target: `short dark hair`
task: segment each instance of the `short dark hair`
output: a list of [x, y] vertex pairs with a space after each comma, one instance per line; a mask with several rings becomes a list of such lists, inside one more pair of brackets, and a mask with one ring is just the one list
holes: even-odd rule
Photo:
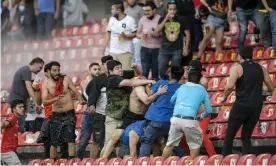
[[113, 60], [113, 57], [110, 55], [106, 55], [108, 56], [103, 56], [101, 59], [101, 63], [103, 64], [110, 60]]
[[94, 66], [101, 66], [97, 63], [92, 63], [89, 65], [89, 69], [93, 67]]
[[43, 59], [42, 59], [38, 57], [35, 58], [28, 64], [32, 65], [36, 63], [43, 63], [44, 65], [44, 63]]
[[250, 46], [246, 46], [244, 47], [239, 49], [239, 54], [243, 60], [249, 59], [250, 61], [253, 57], [253, 48]]
[[17, 105], [23, 104], [25, 107], [25, 104], [23, 100], [18, 99], [14, 100], [11, 102], [11, 109], [13, 113], [13, 109], [16, 108]]
[[45, 74], [47, 72], [48, 72], [49, 69], [50, 71], [49, 64], [50, 63], [45, 64], [44, 69]]
[[48, 62], [49, 66], [49, 70], [51, 70], [52, 66], [56, 66], [60, 67], [60, 63], [56, 61], [51, 61], [49, 64]]
[[122, 65], [119, 61], [115, 60], [111, 60], [107, 62], [107, 66], [108, 72], [109, 74], [109, 71], [113, 71], [116, 66]]
[[113, 6], [114, 5], [116, 9], [120, 9], [122, 13], [123, 12], [124, 14], [124, 9], [125, 11], [124, 6], [122, 1], [118, 1], [116, 2], [115, 2], [111, 5]]
[[201, 71], [196, 71], [194, 72], [189, 72], [188, 75], [188, 81], [191, 82], [198, 84], [199, 84], [202, 77]]
[[167, 10], [169, 7], [169, 5], [176, 5], [177, 8], [177, 3], [175, 2], [171, 2], [171, 1], [167, 3]]
[[172, 79], [176, 79], [178, 81], [181, 79], [184, 73], [184, 71], [183, 67], [179, 66], [172, 66], [171, 69], [171, 77]]
[[151, 7], [151, 9], [157, 9], [156, 4], [152, 1], [147, 1], [144, 6], [145, 7]]

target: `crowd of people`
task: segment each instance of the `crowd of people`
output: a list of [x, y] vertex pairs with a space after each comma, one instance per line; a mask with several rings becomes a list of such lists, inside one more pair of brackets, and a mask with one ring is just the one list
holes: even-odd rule
[[6, 42], [10, 40], [14, 41], [23, 40], [30, 40], [41, 39], [39, 40], [51, 39], [52, 35], [52, 31], [55, 26], [60, 24], [64, 27], [77, 26], [81, 26], [85, 23], [85, 18], [89, 11], [87, 5], [81, 0], [77, 1], [73, 0], [1, 0], [1, 34], [2, 34], [1, 38], [5, 40]]
[[[61, 146], [62, 158], [84, 158], [86, 148], [92, 134], [93, 138], [90, 153], [91, 158], [119, 156], [123, 157], [127, 155], [134, 157], [155, 156], [162, 156], [166, 158], [172, 155], [180, 156], [189, 155], [193, 158], [197, 156], [203, 144], [210, 156], [217, 154], [207, 134], [208, 125], [211, 118], [212, 108], [206, 88], [208, 80], [201, 74], [205, 70], [199, 60], [192, 60], [193, 53], [199, 45], [198, 59], [200, 58], [212, 34], [216, 35], [216, 49], [220, 50], [224, 30], [227, 26], [227, 16], [232, 19], [232, 11], [233, 1], [225, 0], [201, 1], [207, 10], [208, 15], [207, 19], [197, 19], [196, 1], [188, 0], [172, 0], [167, 5], [167, 14], [159, 16], [158, 12], [162, 13], [162, 3], [158, 1], [147, 1], [138, 5], [135, 0], [126, 0], [122, 2], [115, 2], [111, 8], [112, 16], [109, 21], [105, 41], [105, 47], [109, 46], [108, 55], [101, 58], [101, 64], [93, 63], [89, 66], [88, 77], [81, 82], [82, 94], [77, 90], [70, 77], [60, 72], [62, 66], [56, 61], [52, 61], [46, 64], [41, 58], [34, 58], [29, 65], [22, 67], [16, 71], [10, 91], [9, 103], [13, 112], [2, 122], [3, 132], [1, 152], [5, 155], [1, 160], [4, 164], [12, 165], [21, 164], [16, 154], [17, 140], [17, 132], [34, 131], [41, 131], [37, 143], [44, 143], [46, 158], [57, 159], [57, 147]], [[240, 29], [239, 34], [239, 51], [240, 63], [231, 69], [225, 92], [220, 102], [224, 102], [236, 86], [236, 99], [229, 116], [228, 127], [222, 153], [225, 156], [232, 153], [233, 140], [239, 128], [243, 125], [242, 135], [243, 153], [250, 153], [251, 145], [250, 141], [251, 135], [260, 115], [263, 101], [262, 97], [263, 83], [267, 86], [267, 90], [271, 92], [275, 89], [266, 69], [252, 60], [253, 52], [252, 47], [244, 46], [245, 37], [247, 32], [242, 24], [248, 25], [248, 20], [256, 15], [258, 0], [251, 1], [236, 0], [236, 10]], [[79, 145], [75, 146], [75, 138], [76, 118], [73, 100], [74, 96], [85, 108], [83, 115], [80, 140]], [[37, 75], [44, 67], [45, 78], [43, 83]], [[202, 24], [206, 24], [206, 32], [201, 42]], [[263, 0], [265, 8], [269, 10], [268, 4], [273, 6], [274, 2]], [[44, 19], [50, 16], [45, 12]], [[119, 153], [114, 151], [119, 147]], [[151, 72], [152, 79], [148, 79]], [[27, 110], [27, 117], [23, 109]], [[188, 67], [184, 71], [184, 65]], [[38, 2], [42, 0], [34, 0]]]

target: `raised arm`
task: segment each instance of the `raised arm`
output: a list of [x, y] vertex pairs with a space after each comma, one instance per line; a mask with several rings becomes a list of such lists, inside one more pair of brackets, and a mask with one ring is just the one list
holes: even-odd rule
[[137, 80], [124, 79], [124, 80], [120, 82], [119, 86], [121, 87], [125, 86], [129, 87], [133, 87], [145, 85], [150, 84], [155, 84], [155, 81], [153, 80], [139, 80], [135, 79]]
[[78, 91], [72, 81], [71, 78], [70, 78], [67, 76], [65, 76], [65, 81], [68, 82], [69, 89], [74, 93], [78, 100], [79, 101], [84, 103], [85, 102], [82, 96]]
[[162, 22], [161, 21], [159, 25], [157, 25], [157, 27], [155, 29], [154, 33], [157, 34], [161, 33], [164, 28], [166, 23], [168, 20], [170, 16], [170, 14], [168, 13], [165, 18], [164, 18]]
[[226, 101], [228, 96], [230, 95], [234, 88], [237, 80], [240, 76], [239, 75], [238, 70], [242, 70], [242, 68], [239, 64], [238, 66], [234, 66], [230, 71], [230, 76], [226, 86], [226, 88], [224, 92], [224, 96], [223, 97], [222, 102], [225, 102]]
[[145, 91], [146, 89], [145, 88], [147, 87], [143, 86], [138, 86], [140, 87], [135, 87], [135, 89], [134, 89], [140, 101], [141, 101], [145, 104], [148, 105], [155, 101], [159, 96], [167, 92], [168, 88], [167, 86], [160, 86], [157, 92], [152, 94], [153, 95], [147, 95], [146, 91]]

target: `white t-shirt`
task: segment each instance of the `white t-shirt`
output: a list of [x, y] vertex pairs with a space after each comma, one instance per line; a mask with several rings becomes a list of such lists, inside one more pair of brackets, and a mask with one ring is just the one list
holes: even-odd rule
[[44, 108], [40, 114], [37, 113], [35, 109], [35, 105], [31, 97], [29, 100], [28, 98], [27, 111], [27, 115], [25, 120], [28, 121], [33, 121], [37, 118], [43, 118], [45, 117], [44, 110]]
[[136, 32], [137, 30], [137, 26], [134, 19], [131, 17], [127, 15], [123, 18], [124, 19], [118, 20], [114, 17], [111, 17], [108, 24], [107, 31], [110, 32], [111, 36], [110, 41], [110, 53], [119, 54], [130, 52], [131, 54], [132, 50], [132, 39], [127, 39], [119, 40], [119, 35], [123, 32], [126, 34], [130, 34]]

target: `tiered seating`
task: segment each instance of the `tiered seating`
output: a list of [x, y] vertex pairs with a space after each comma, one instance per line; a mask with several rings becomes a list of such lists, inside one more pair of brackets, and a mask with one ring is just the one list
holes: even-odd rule
[[123, 159], [119, 158], [115, 158], [108, 160], [105, 158], [100, 158], [95, 160], [91, 158], [86, 158], [82, 160], [75, 158], [70, 160], [64, 159], [60, 159], [54, 162], [54, 161], [50, 159], [46, 159], [42, 161], [37, 159], [30, 161], [28, 165], [69, 165], [73, 166], [78, 165], [127, 165], [154, 165], [158, 166], [163, 165], [168, 165], [172, 166], [177, 165], [189, 165], [190, 162], [192, 166], [193, 165], [214, 165], [212, 166], [219, 165], [249, 165], [247, 166], [256, 165], [276, 165], [276, 155], [272, 156], [271, 154], [261, 154], [257, 156], [253, 154], [243, 155], [245, 156], [240, 156], [237, 154], [232, 154], [225, 157], [221, 155], [215, 155], [210, 157], [206, 156], [199, 156], [192, 160], [190, 156], [185, 156], [181, 158], [174, 156], [169, 157], [165, 160], [161, 157], [155, 157], [151, 159], [148, 157], [143, 157], [136, 159], [132, 157], [128, 157]]

